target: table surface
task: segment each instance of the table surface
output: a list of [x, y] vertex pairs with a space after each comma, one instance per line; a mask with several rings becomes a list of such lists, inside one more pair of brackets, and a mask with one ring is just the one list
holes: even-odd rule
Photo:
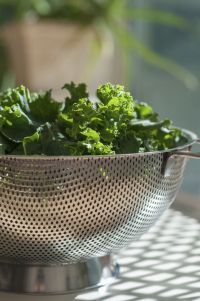
[[133, 300], [148, 301], [190, 300], [195, 301], [200, 301], [200, 222], [177, 211], [172, 210], [168, 210], [161, 218], [154, 227], [138, 241], [133, 243], [127, 248], [121, 251], [116, 255], [121, 268], [121, 277], [109, 286], [93, 291], [84, 293], [75, 298], [72, 296], [49, 296], [45, 297], [27, 296], [19, 296], [8, 294], [0, 293], [0, 301], [26, 301], [65, 301], [71, 300], [82, 301], [129, 301]]

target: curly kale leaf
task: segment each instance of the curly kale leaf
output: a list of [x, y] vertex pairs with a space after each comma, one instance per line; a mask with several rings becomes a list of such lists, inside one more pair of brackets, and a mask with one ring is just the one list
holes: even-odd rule
[[61, 128], [63, 128], [64, 133], [73, 140], [76, 140], [80, 138], [80, 132], [87, 128], [91, 122], [92, 118], [96, 116], [96, 111], [92, 103], [86, 98], [82, 98], [80, 99], [79, 99], [70, 106], [67, 111], [61, 112], [58, 116], [58, 122]]
[[108, 143], [103, 143], [101, 140], [100, 134], [98, 130], [98, 125], [103, 121], [98, 117], [98, 113], [96, 107], [88, 98], [80, 98], [69, 107], [67, 112], [63, 112], [59, 114], [58, 119], [58, 123], [64, 134], [71, 143], [70, 148], [70, 154], [72, 155], [83, 154], [88, 155], [90, 154], [92, 155], [109, 154], [114, 152], [111, 150], [112, 146]]
[[115, 152], [112, 149], [112, 144], [105, 144], [101, 142], [101, 138], [99, 133], [96, 131], [90, 128], [87, 128], [87, 129], [81, 132], [81, 133], [85, 138], [80, 142], [82, 146], [84, 146], [86, 150], [87, 154], [94, 155], [102, 155], [111, 154]]
[[69, 153], [67, 149], [67, 142], [65, 138], [59, 130], [56, 125], [51, 124], [47, 122], [45, 124], [38, 128], [36, 132], [32, 135], [28, 137], [24, 137], [23, 141], [23, 145], [24, 153], [27, 155], [45, 155], [54, 156], [65, 155], [69, 155]]
[[24, 112], [29, 113], [30, 111], [29, 104], [31, 97], [29, 90], [23, 86], [20, 86], [14, 89], [8, 89], [4, 92], [0, 93], [0, 105], [3, 107], [10, 107], [13, 105], [19, 105], [19, 106]]
[[0, 133], [0, 155], [9, 154], [18, 146], [18, 144], [13, 142], [9, 140]]
[[137, 101], [135, 105], [136, 119], [137, 119], [141, 120], [146, 119], [150, 121], [154, 121], [154, 122], [158, 121], [158, 114], [155, 112], [154, 112], [152, 107], [146, 103], [144, 102], [139, 102]]
[[141, 139], [141, 141], [140, 150], [147, 151], [164, 150], [169, 149], [175, 147], [179, 143], [182, 136], [182, 134], [181, 130], [173, 127], [172, 122], [168, 119], [162, 120], [164, 121], [159, 121], [153, 122], [147, 119], [143, 119], [145, 120], [132, 120], [130, 123], [129, 130], [132, 131], [137, 138]]
[[35, 130], [35, 127], [33, 123], [29, 117], [25, 114], [19, 104], [16, 104], [9, 107], [5, 106], [0, 112], [1, 116], [1, 134], [7, 138], [8, 139], [14, 142], [22, 142], [22, 141], [25, 136], [33, 134]]
[[106, 84], [100, 86], [97, 90], [97, 95], [100, 101], [97, 105], [98, 116], [101, 122], [98, 127], [103, 141], [111, 143], [112, 142], [125, 131], [127, 126], [129, 122], [135, 115], [135, 101], [132, 96], [128, 93], [124, 91], [124, 87], [119, 85]]
[[67, 111], [73, 104], [77, 102], [81, 99], [84, 98], [88, 98], [89, 94], [88, 94], [86, 85], [83, 83], [81, 83], [77, 85], [73, 82], [66, 84], [63, 87], [63, 89], [65, 89], [69, 92], [70, 96], [65, 98], [65, 109], [63, 110]]
[[29, 99], [29, 104], [31, 115], [36, 121], [40, 123], [51, 122], [55, 121], [57, 117], [59, 112], [62, 111], [63, 105], [63, 103], [58, 102], [53, 99], [51, 90], [48, 91], [40, 94], [34, 93], [31, 95], [30, 101]]
[[106, 84], [100, 85], [97, 90], [97, 96], [102, 103], [106, 105], [111, 99], [116, 98], [121, 98], [121, 97], [130, 101], [133, 101], [133, 98], [129, 92], [124, 91], [124, 87], [120, 85], [114, 85], [110, 83], [108, 83]]

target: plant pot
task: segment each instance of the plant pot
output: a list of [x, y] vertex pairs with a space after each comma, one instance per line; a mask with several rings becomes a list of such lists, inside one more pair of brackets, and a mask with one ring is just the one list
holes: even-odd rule
[[112, 35], [108, 31], [104, 31], [102, 42], [102, 48], [98, 56], [94, 59], [95, 53], [94, 49], [96, 34], [92, 27], [80, 27], [80, 25], [62, 22], [42, 21], [44, 22], [24, 23], [18, 23], [5, 26], [2, 30], [2, 36], [6, 45], [11, 68], [16, 76], [16, 81], [17, 85], [24, 84], [32, 90], [48, 89], [51, 87], [56, 90], [61, 88], [64, 83], [72, 81], [79, 82], [86, 82], [89, 86], [90, 91], [94, 92], [98, 84], [107, 81], [118, 82], [122, 82], [122, 67]]

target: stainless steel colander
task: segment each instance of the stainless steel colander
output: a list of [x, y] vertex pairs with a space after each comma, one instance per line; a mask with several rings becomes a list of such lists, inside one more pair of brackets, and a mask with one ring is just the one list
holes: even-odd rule
[[185, 131], [189, 141], [187, 145], [170, 151], [124, 155], [73, 157], [36, 157], [14, 156], [0, 156], [0, 262], [4, 264], [31, 265], [42, 266], [63, 265], [86, 261], [92, 258], [106, 255], [115, 250], [123, 247], [143, 234], [159, 217], [175, 198], [182, 180], [183, 173], [188, 156], [198, 156], [190, 152], [192, 144], [198, 141], [195, 134]]
[[124, 155], [76, 157], [35, 157], [13, 156], [1, 156], [0, 162], [0, 261], [27, 264], [53, 264], [72, 263], [107, 254], [116, 249], [121, 248], [142, 235], [159, 217], [174, 199], [180, 186], [186, 161], [185, 157], [188, 153], [180, 153], [180, 150], [188, 151], [197, 138], [194, 134], [187, 132], [188, 137], [191, 142], [180, 149], [164, 152], [147, 153]]

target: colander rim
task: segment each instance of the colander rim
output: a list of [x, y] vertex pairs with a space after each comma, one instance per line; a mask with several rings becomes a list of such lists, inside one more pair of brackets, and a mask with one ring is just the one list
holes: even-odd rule
[[88, 159], [92, 159], [92, 160], [100, 158], [110, 158], [125, 157], [144, 156], [168, 153], [170, 153], [185, 149], [186, 148], [191, 146], [196, 143], [199, 139], [196, 133], [193, 132], [189, 130], [181, 128], [179, 128], [184, 134], [188, 140], [188, 142], [182, 145], [180, 145], [175, 148], [168, 149], [160, 151], [154, 151], [146, 152], [134, 153], [120, 154], [100, 155], [96, 155], [74, 156], [66, 155], [56, 156], [36, 155], [26, 156], [28, 155], [11, 155], [13, 154], [7, 155], [0, 155], [0, 159], [3, 158], [7, 158], [26, 160], [48, 160], [52, 161], [59, 160], [66, 160], [81, 159], [79, 160]]

